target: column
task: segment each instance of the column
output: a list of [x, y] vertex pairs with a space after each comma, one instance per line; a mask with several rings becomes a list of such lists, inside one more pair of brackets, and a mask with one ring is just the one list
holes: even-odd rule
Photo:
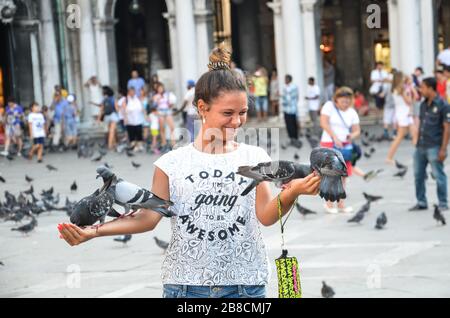
[[168, 21], [170, 40], [171, 60], [172, 68], [172, 72], [174, 80], [175, 89], [175, 93], [178, 98], [182, 98], [183, 87], [180, 78], [179, 54], [177, 37], [176, 20], [174, 13], [169, 6], [169, 4], [172, 0], [167, 1], [168, 5], [168, 12], [163, 14], [164, 18]]
[[[180, 79], [182, 88], [184, 88], [188, 80], [197, 78], [198, 71], [197, 64], [197, 52], [195, 30], [194, 12], [193, 7], [192, 0], [175, 0], [176, 10], [176, 23], [177, 33], [181, 36], [177, 36], [179, 53]], [[185, 88], [181, 91], [184, 92]]]
[[50, 105], [53, 99], [54, 85], [60, 83], [60, 79], [56, 39], [55, 34], [55, 30], [53, 18], [51, 0], [41, 0], [41, 19], [42, 23], [39, 38], [40, 36], [41, 65], [42, 69], [43, 95], [43, 103]]
[[393, 0], [388, 0], [388, 5], [389, 33], [390, 45], [391, 59], [391, 63], [392, 67], [397, 69], [400, 68], [400, 48], [399, 37], [400, 39], [399, 32], [399, 21], [398, 6], [397, 1]]
[[433, 4], [433, 0], [421, 0], [420, 5], [421, 29], [422, 61], [422, 66], [426, 75], [431, 76], [433, 75], [435, 63], [437, 42], [435, 28], [435, 20]]
[[208, 24], [212, 22], [212, 12], [206, 8], [206, 0], [194, 0], [195, 12], [196, 31], [197, 47], [197, 66], [198, 68], [197, 73], [199, 77], [208, 70], [209, 56], [212, 49], [211, 45], [213, 41], [212, 36], [208, 31]]
[[[284, 54], [284, 42], [283, 25], [281, 11], [281, 0], [273, 0], [272, 2], [268, 2], [267, 5], [273, 12], [274, 20], [275, 48], [276, 60], [277, 74], [278, 72], [279, 90], [281, 94], [284, 84], [284, 80], [286, 73]], [[281, 120], [283, 117], [283, 113], [281, 110], [279, 113]]]
[[399, 40], [400, 46], [400, 59], [401, 65], [400, 70], [408, 74], [412, 73], [417, 66], [421, 65], [422, 60], [421, 57], [421, 40], [420, 17], [418, 0], [398, 0], [399, 24], [399, 34], [401, 35]]
[[319, 61], [319, 52], [320, 48], [318, 43], [316, 34], [317, 34], [315, 19], [315, 7], [317, 0], [302, 0], [301, 4], [303, 16], [302, 15], [304, 29], [303, 30], [305, 55], [306, 76], [315, 78], [317, 84], [319, 77], [319, 65], [322, 65], [321, 61]]
[[[81, 70], [81, 79], [83, 86], [88, 81], [90, 77], [98, 75], [97, 66], [98, 63], [96, 57], [96, 44], [94, 36], [94, 30], [93, 23], [91, 1], [79, 0], [78, 3], [80, 7], [82, 16], [80, 34], [80, 48]], [[91, 113], [92, 105], [89, 104], [90, 98], [88, 90], [84, 88], [83, 93], [83, 105], [82, 120], [89, 126], [93, 119], [92, 118]]]
[[118, 89], [118, 85], [117, 80], [115, 82], [112, 75], [114, 67], [117, 68], [117, 62], [115, 59], [115, 51], [114, 26], [116, 23], [118, 21], [110, 18], [99, 18], [94, 20], [96, 39], [96, 54], [98, 73], [98, 78], [100, 82], [104, 85], [109, 85], [113, 86], [113, 89]]
[[32, 68], [33, 81], [34, 91], [34, 100], [40, 104], [41, 106], [44, 105], [44, 101], [42, 87], [41, 76], [39, 56], [38, 32], [39, 21], [35, 21], [34, 27], [30, 31], [30, 46], [31, 50]]
[[302, 25], [299, 1], [297, 0], [282, 0], [282, 16], [285, 44], [285, 66], [286, 74], [289, 74], [293, 76], [293, 82], [299, 87], [299, 111], [300, 121], [304, 122], [306, 120], [308, 111], [305, 101], [306, 79], [304, 67], [304, 56], [302, 32]]

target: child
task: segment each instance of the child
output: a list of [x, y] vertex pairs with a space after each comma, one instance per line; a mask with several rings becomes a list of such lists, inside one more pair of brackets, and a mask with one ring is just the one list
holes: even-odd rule
[[369, 113], [369, 106], [367, 101], [364, 96], [359, 90], [355, 89], [355, 99], [354, 104], [355, 108], [360, 116], [367, 116]]
[[37, 151], [38, 163], [42, 163], [43, 151], [46, 134], [46, 122], [44, 116], [40, 111], [39, 106], [35, 101], [31, 105], [31, 112], [28, 116], [29, 130], [30, 137], [33, 141], [33, 146], [29, 154], [29, 160], [32, 160], [35, 152]]
[[158, 112], [156, 107], [152, 107], [150, 110], [149, 120], [152, 138], [152, 145], [151, 147], [154, 154], [158, 155], [161, 153], [160, 152], [157, 146], [158, 139], [159, 133], [159, 119]]
[[66, 148], [75, 147], [77, 143], [77, 138], [78, 134], [77, 127], [77, 119], [78, 109], [76, 103], [76, 99], [74, 95], [69, 95], [67, 99], [68, 104], [65, 108], [63, 118], [64, 116], [64, 123], [63, 128], [64, 126], [65, 144]]
[[22, 136], [22, 128], [23, 124], [24, 112], [22, 107], [16, 103], [14, 99], [10, 98], [6, 110], [6, 123], [5, 130], [6, 134], [5, 149], [2, 155], [7, 156], [9, 153], [9, 147], [11, 143], [17, 144], [18, 150], [17, 154], [20, 158], [23, 145]]

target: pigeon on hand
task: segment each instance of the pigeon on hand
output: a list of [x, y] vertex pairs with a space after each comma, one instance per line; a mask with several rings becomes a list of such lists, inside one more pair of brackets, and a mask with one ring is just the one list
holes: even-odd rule
[[58, 169], [51, 165], [46, 165], [46, 168], [50, 171], [58, 171]]
[[169, 243], [162, 240], [160, 240], [156, 237], [154, 237], [154, 239], [156, 243], [156, 245], [165, 251], [166, 251], [169, 246]]
[[300, 214], [304, 216], [310, 215], [317, 214], [317, 212], [315, 212], [306, 208], [302, 206], [298, 203], [296, 203], [296, 207]]
[[132, 166], [137, 169], [141, 167], [141, 164], [135, 163], [133, 160], [132, 162]]
[[70, 188], [70, 189], [72, 192], [76, 192], [78, 187], [76, 181], [74, 181]]
[[342, 177], [348, 176], [346, 164], [341, 153], [334, 149], [322, 148], [317, 148], [312, 151], [310, 158], [310, 165], [303, 165], [287, 161], [278, 161], [261, 163], [254, 167], [248, 166], [239, 167], [237, 174], [254, 180], [244, 191], [240, 196], [244, 196], [251, 192], [259, 183], [266, 181], [273, 182], [279, 186], [286, 184], [295, 179], [304, 178], [313, 172], [317, 172], [322, 178], [320, 186], [320, 197], [333, 202], [346, 198], [346, 194], [342, 182]]
[[437, 221], [438, 225], [440, 222], [443, 226], [446, 225], [446, 221], [438, 205], [434, 205], [434, 211], [433, 218]]
[[379, 230], [383, 229], [384, 227], [387, 223], [387, 217], [385, 213], [383, 212], [377, 219], [375, 228]]
[[375, 202], [380, 200], [384, 198], [381, 196], [375, 196], [367, 194], [368, 193], [363, 192], [363, 194], [365, 198], [368, 202]]
[[20, 232], [24, 234], [28, 234], [30, 232], [34, 230], [34, 229], [37, 225], [37, 221], [33, 215], [30, 223], [25, 225], [18, 228], [14, 228], [10, 230], [12, 231], [16, 231]]
[[126, 234], [128, 235], [125, 235], [121, 237], [115, 238], [114, 241], [116, 242], [120, 242], [124, 244], [125, 245], [131, 240], [132, 236], [131, 234]]
[[335, 294], [335, 293], [331, 286], [328, 286], [323, 280], [322, 284], [323, 284], [321, 291], [322, 297], [325, 298], [333, 298]]
[[25, 178], [28, 183], [34, 182], [32, 181], [35, 179], [30, 178], [27, 174], [25, 177]]
[[393, 176], [395, 177], [398, 177], [403, 178], [406, 174], [408, 171], [407, 167], [406, 169], [401, 170], [397, 173]]
[[96, 170], [98, 174], [97, 178], [101, 177], [104, 183], [103, 187], [90, 196], [83, 199], [74, 206], [70, 219], [72, 223], [78, 226], [87, 226], [94, 225], [98, 220], [102, 224], [104, 223], [106, 216], [116, 217], [117, 218], [126, 216], [118, 213], [112, 207], [114, 203], [124, 207], [127, 213], [132, 209], [131, 217], [138, 209], [147, 209], [161, 214], [166, 217], [171, 217], [175, 215], [168, 209], [175, 204], [167, 200], [164, 200], [147, 190], [118, 178], [113, 172], [105, 167], [101, 167]]

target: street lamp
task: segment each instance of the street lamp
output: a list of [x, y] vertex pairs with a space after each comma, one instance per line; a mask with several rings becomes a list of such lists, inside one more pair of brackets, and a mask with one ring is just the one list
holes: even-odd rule
[[141, 7], [139, 1], [140, 0], [133, 0], [129, 7], [129, 11], [133, 14], [138, 14], [140, 11]]
[[5, 24], [8, 24], [12, 22], [15, 14], [16, 12], [16, 6], [12, 0], [0, 0], [0, 21]]

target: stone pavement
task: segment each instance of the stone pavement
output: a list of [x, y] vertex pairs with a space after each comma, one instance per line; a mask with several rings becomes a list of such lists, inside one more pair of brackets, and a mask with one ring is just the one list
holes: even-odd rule
[[[450, 226], [438, 227], [432, 217], [432, 210], [421, 212], [407, 212], [408, 208], [415, 204], [412, 165], [412, 146], [405, 140], [396, 157], [410, 167], [404, 180], [392, 177], [396, 169], [385, 165], [384, 160], [389, 144], [385, 142], [375, 144], [376, 152], [371, 159], [362, 159], [358, 166], [366, 171], [383, 168], [384, 172], [377, 178], [367, 183], [357, 176], [351, 177], [348, 186], [348, 204], [357, 209], [364, 204], [363, 191], [376, 195], [383, 195], [385, 199], [372, 205], [372, 209], [360, 225], [348, 224], [349, 215], [326, 215], [323, 210], [323, 203], [319, 198], [299, 197], [301, 204], [318, 212], [316, 216], [302, 218], [295, 209], [287, 225], [286, 242], [291, 255], [297, 256], [300, 262], [303, 293], [306, 298], [320, 297], [321, 284], [323, 280], [333, 287], [337, 297], [450, 297]], [[111, 238], [100, 238], [73, 249], [58, 238], [56, 224], [68, 221], [67, 216], [60, 211], [38, 217], [39, 227], [27, 237], [11, 231], [13, 223], [0, 223], [0, 261], [4, 263], [0, 268], [0, 297], [146, 297], [157, 298], [162, 296], [160, 269], [164, 254], [154, 243], [153, 236], [169, 241], [170, 237], [170, 220], [163, 220], [154, 232], [134, 236], [127, 246], [122, 246]], [[74, 153], [48, 155], [44, 162], [58, 167], [59, 171], [50, 173], [42, 166], [19, 159], [11, 163], [0, 157], [0, 173], [7, 180], [7, 184], [0, 183], [0, 194], [3, 201], [3, 191], [8, 190], [16, 194], [29, 188], [24, 178], [25, 174], [35, 178], [34, 185], [36, 193], [54, 186], [56, 192], [61, 193], [61, 202], [67, 196], [72, 200], [79, 199], [97, 188], [101, 182], [94, 179], [97, 165], [85, 159], [77, 159]], [[126, 156], [113, 153], [104, 159], [114, 166], [115, 172], [129, 181], [144, 186], [151, 186], [154, 156], [140, 154], [133, 160], [144, 165], [138, 170], [134, 169]], [[280, 256], [280, 230], [278, 224], [262, 231], [268, 248], [272, 274], [268, 290], [268, 297], [277, 297], [277, 286], [274, 259]], [[374, 229], [375, 221], [380, 212], [386, 212], [389, 220], [385, 230], [379, 231]], [[436, 183], [430, 178], [427, 183], [430, 205], [436, 203]], [[306, 144], [299, 153], [302, 162], [307, 162], [311, 150]], [[281, 153], [281, 159], [293, 160], [295, 149], [289, 148]], [[71, 194], [69, 187], [75, 179], [80, 187], [77, 194]], [[450, 220], [450, 214], [446, 211], [445, 216]], [[446, 171], [450, 173], [448, 159]]]

